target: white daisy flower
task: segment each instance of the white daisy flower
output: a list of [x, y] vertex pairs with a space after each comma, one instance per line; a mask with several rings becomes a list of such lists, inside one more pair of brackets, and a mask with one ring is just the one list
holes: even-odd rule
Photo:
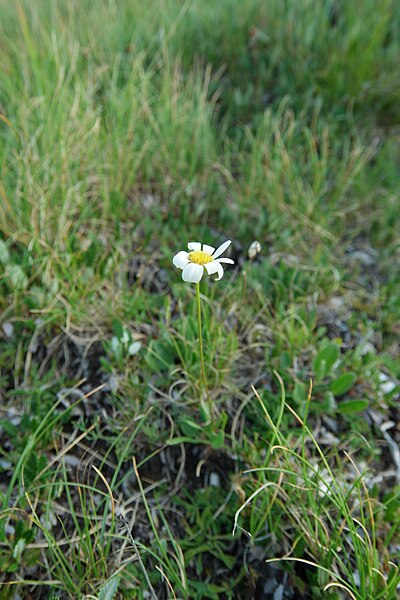
[[230, 239], [221, 245], [216, 251], [214, 247], [198, 242], [192, 242], [188, 244], [189, 252], [182, 251], [176, 254], [173, 259], [174, 266], [183, 270], [182, 279], [187, 282], [198, 283], [201, 279], [205, 271], [210, 275], [217, 273], [216, 282], [222, 278], [224, 271], [221, 263], [234, 264], [234, 260], [227, 258], [217, 258], [232, 244]]

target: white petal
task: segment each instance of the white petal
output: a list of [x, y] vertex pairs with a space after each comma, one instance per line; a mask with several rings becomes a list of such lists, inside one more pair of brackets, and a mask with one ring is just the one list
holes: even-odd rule
[[203, 244], [203, 251], [211, 256], [215, 249], [215, 248], [206, 244]]
[[215, 280], [215, 281], [219, 281], [223, 276], [224, 275], [224, 271], [220, 263], [216, 263], [218, 264], [218, 276]]
[[188, 248], [193, 251], [200, 251], [201, 249], [201, 243], [199, 242], [190, 242], [192, 243], [188, 243]]
[[173, 261], [172, 261], [175, 267], [182, 269], [189, 263], [188, 253], [184, 251], [181, 251], [174, 256]]
[[214, 281], [219, 281], [222, 277], [224, 273], [223, 269], [219, 261], [214, 261], [204, 265], [209, 275], [213, 274], [218, 273], [218, 277]]
[[216, 260], [221, 263], [231, 264], [234, 264], [234, 261], [232, 259], [228, 258], [221, 258]]
[[198, 283], [201, 279], [203, 275], [204, 271], [203, 266], [198, 264], [189, 262], [183, 269], [182, 278], [185, 282]]
[[214, 274], [218, 272], [218, 263], [217, 261], [213, 261], [209, 263], [207, 263], [203, 266], [206, 268], [208, 274], [210, 275]]
[[225, 242], [214, 252], [213, 259], [217, 258], [218, 257], [228, 248], [231, 243], [231, 240], [229, 240]]

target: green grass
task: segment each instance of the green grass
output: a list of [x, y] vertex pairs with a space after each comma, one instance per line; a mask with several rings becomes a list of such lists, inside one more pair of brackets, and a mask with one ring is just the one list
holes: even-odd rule
[[[0, 42], [2, 65], [0, 89], [0, 598], [200, 598], [255, 598], [288, 591], [287, 597], [372, 600], [397, 598], [399, 585], [400, 479], [398, 458], [399, 324], [398, 222], [400, 89], [399, 69], [400, 11], [397, 1], [288, 0], [152, 1], [145, 5], [135, 0], [0, 2]], [[172, 256], [197, 239], [216, 246], [230, 237], [235, 264], [219, 283], [202, 282], [203, 336], [208, 387], [214, 408], [214, 425], [207, 422], [200, 365], [195, 291], [172, 265]], [[262, 252], [251, 261], [247, 249], [257, 239]]]

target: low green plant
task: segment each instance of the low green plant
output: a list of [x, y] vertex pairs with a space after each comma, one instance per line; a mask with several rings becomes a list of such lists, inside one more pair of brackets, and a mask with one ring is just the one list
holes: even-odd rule
[[[307, 570], [307, 577], [313, 597], [327, 597], [323, 594], [329, 590], [329, 597], [335, 598], [336, 591], [344, 590], [350, 597], [359, 600], [367, 598], [378, 598], [395, 599], [400, 579], [398, 568], [378, 543], [378, 531], [384, 524], [385, 505], [369, 492], [365, 483], [366, 472], [360, 472], [355, 459], [346, 451], [338, 449], [325, 452], [306, 423], [287, 403], [282, 379], [277, 374], [281, 387], [281, 407], [278, 419], [274, 420], [265, 404], [255, 389], [253, 390], [265, 417], [265, 422], [271, 437], [264, 466], [246, 471], [253, 479], [251, 485], [256, 488], [235, 515], [234, 534], [237, 529], [243, 530], [241, 513], [247, 514], [245, 521], [247, 532], [254, 544], [266, 534], [274, 545], [285, 535], [285, 531], [294, 528], [293, 544], [287, 554], [279, 558], [267, 559], [267, 562], [276, 561], [303, 564]], [[284, 412], [288, 411], [299, 427], [295, 434], [284, 433], [281, 426]], [[308, 403], [313, 390], [310, 386]]]

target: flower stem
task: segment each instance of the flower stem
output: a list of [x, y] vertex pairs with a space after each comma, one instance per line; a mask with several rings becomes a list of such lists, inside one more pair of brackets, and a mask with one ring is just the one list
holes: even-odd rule
[[202, 376], [204, 388], [206, 395], [208, 406], [209, 414], [212, 424], [214, 420], [213, 415], [213, 407], [209, 393], [208, 388], [205, 369], [203, 349], [202, 332], [201, 302], [200, 301], [200, 281], [196, 285], [197, 314], [198, 318], [198, 330], [199, 346]]

